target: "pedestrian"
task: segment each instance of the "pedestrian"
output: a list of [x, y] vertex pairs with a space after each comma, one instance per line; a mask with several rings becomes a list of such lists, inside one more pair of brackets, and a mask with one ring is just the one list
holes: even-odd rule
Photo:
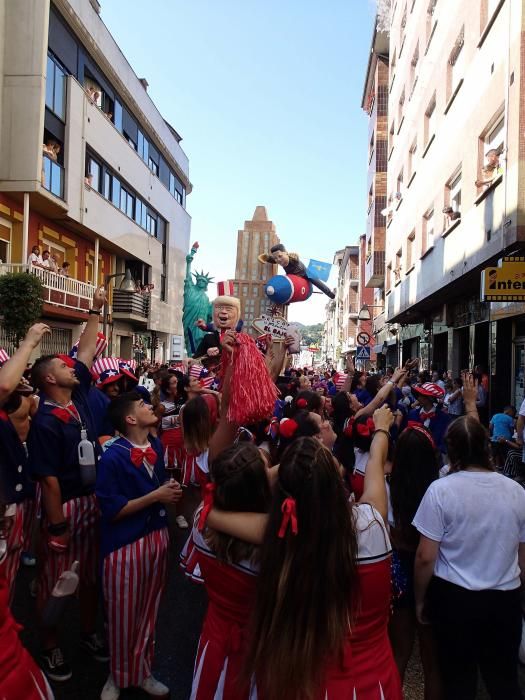
[[183, 491], [175, 480], [166, 481], [162, 446], [159, 440], [150, 436], [150, 430], [158, 423], [151, 407], [135, 392], [129, 392], [114, 399], [108, 409], [109, 417], [120, 436], [105, 452], [100, 462], [97, 476], [96, 493], [101, 512], [101, 541], [102, 581], [110, 650], [110, 673], [101, 694], [101, 700], [117, 700], [121, 689], [133, 686], [140, 687], [152, 697], [165, 698], [169, 697], [169, 689], [151, 674], [154, 652], [154, 636], [160, 599], [166, 583], [169, 540], [166, 506], [179, 502]]
[[307, 697], [317, 700], [342, 697], [402, 699], [402, 691], [387, 632], [390, 603], [390, 544], [384, 521], [387, 515], [387, 501], [383, 469], [388, 447], [388, 435], [393, 415], [384, 407], [373, 413], [376, 428], [366, 472], [364, 494], [360, 504], [351, 504], [346, 495], [339, 466], [329, 451], [316, 438], [301, 438], [294, 441], [282, 456], [269, 515], [211, 511], [208, 521], [209, 526], [253, 543], [262, 542], [258, 590], [245, 674], [257, 684], [257, 694], [263, 697], [296, 700]]
[[[32, 353], [39, 344], [43, 335], [51, 332], [46, 324], [39, 323], [32, 326], [17, 350], [10, 359], [5, 362], [0, 369], [0, 492], [3, 504], [11, 520], [11, 525], [7, 533], [5, 558], [3, 564], [3, 574], [8, 592], [8, 603], [12, 604], [16, 578], [24, 545], [24, 521], [24, 517], [34, 502], [34, 485], [29, 477], [26, 443], [29, 416], [26, 409], [22, 426], [14, 421], [14, 413], [20, 410], [21, 397], [18, 392], [27, 362]], [[26, 523], [26, 531], [32, 531], [32, 518], [30, 523]]]
[[40, 267], [42, 266], [42, 255], [41, 257], [39, 246], [35, 245], [32, 249], [31, 253], [28, 258], [28, 262], [27, 263], [29, 267], [35, 266]]
[[[435, 633], [445, 697], [449, 700], [474, 700], [477, 695], [478, 670], [492, 700], [517, 700], [522, 698], [518, 682], [517, 666], [522, 630], [522, 618], [520, 602], [520, 570], [525, 572], [525, 493], [522, 487], [494, 471], [490, 459], [488, 434], [473, 411], [458, 419], [447, 430], [446, 441], [451, 470], [450, 475], [431, 483], [412, 522], [421, 534], [415, 564], [416, 613], [420, 623], [431, 622]], [[476, 388], [468, 386], [468, 391], [475, 400]], [[467, 400], [467, 384], [463, 391]]]
[[412, 656], [416, 634], [419, 642], [418, 648], [423, 667], [425, 700], [441, 700], [441, 691], [439, 673], [437, 667], [436, 650], [431, 627], [418, 623], [415, 615], [414, 578], [414, 563], [420, 535], [411, 523], [429, 485], [439, 477], [440, 460], [432, 436], [425, 427], [416, 424], [405, 428], [396, 442], [389, 482], [390, 505], [389, 516], [390, 533], [392, 544], [392, 614], [389, 625], [389, 633], [396, 662], [402, 683], [409, 660]]
[[431, 434], [438, 449], [442, 453], [446, 453], [445, 439], [445, 435], [450, 419], [449, 415], [443, 410], [440, 403], [444, 397], [444, 391], [437, 384], [430, 382], [425, 382], [413, 387], [413, 390], [419, 403], [419, 407], [411, 410], [408, 414], [408, 424], [415, 423], [419, 423], [428, 429]]
[[67, 261], [63, 261], [63, 262], [59, 269], [58, 270], [58, 274], [65, 277], [70, 277], [70, 263]]
[[[93, 306], [78, 344], [77, 361], [67, 356], [48, 355], [39, 358], [32, 367], [32, 380], [40, 392], [39, 407], [32, 421], [28, 442], [30, 474], [40, 483], [42, 490], [42, 508], [41, 567], [37, 589], [37, 605], [40, 615], [59, 576], [77, 560], [80, 564], [80, 578], [79, 595], [81, 614], [81, 647], [96, 660], [103, 662], [109, 660], [104, 639], [96, 633], [98, 547], [99, 543], [99, 512], [95, 497], [93, 476], [100, 452], [94, 421], [88, 405], [88, 394], [91, 384], [90, 369], [96, 349], [99, 316], [105, 301], [105, 291], [98, 287], [93, 298]], [[66, 681], [73, 675], [59, 645], [56, 627], [41, 627], [43, 649], [42, 662], [46, 675], [54, 681]], [[82, 440], [85, 453], [81, 466], [80, 445]], [[86, 443], [91, 443], [92, 449], [86, 448]]]
[[192, 535], [196, 553], [192, 570], [187, 572], [194, 577], [198, 564], [198, 575], [204, 582], [208, 597], [208, 606], [201, 632], [194, 667], [192, 697], [196, 700], [247, 700], [250, 696], [250, 683], [241, 679], [249, 631], [251, 613], [255, 604], [257, 579], [259, 564], [259, 547], [250, 543], [204, 526], [204, 519], [212, 504], [219, 511], [264, 513], [268, 512], [271, 496], [266, 464], [261, 452], [250, 442], [241, 442], [220, 453], [211, 466], [211, 482], [207, 488], [204, 508], [197, 511]]
[[452, 380], [447, 380], [445, 397], [443, 402], [449, 416], [451, 416], [451, 420], [453, 420], [457, 417], [463, 414], [464, 410], [463, 395], [462, 391], [463, 385], [462, 378], [458, 377]]
[[515, 425], [515, 417], [516, 411], [514, 406], [507, 405], [502, 412], [496, 413], [491, 417], [489, 425], [489, 431], [492, 453], [498, 468], [501, 469], [505, 462], [507, 453], [510, 445], [513, 440]]

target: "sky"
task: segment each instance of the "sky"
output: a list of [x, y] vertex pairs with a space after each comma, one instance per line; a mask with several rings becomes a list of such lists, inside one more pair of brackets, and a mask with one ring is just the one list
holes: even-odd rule
[[[307, 263], [310, 257], [331, 263], [336, 250], [355, 243], [365, 230], [368, 120], [360, 105], [372, 34], [374, 6], [370, 0], [220, 0], [101, 0], [102, 18], [138, 76], [148, 79], [150, 95], [160, 111], [183, 138], [181, 145], [188, 157], [193, 191], [187, 198], [187, 209], [192, 218], [191, 242], [198, 240], [201, 246], [193, 264], [221, 281], [234, 277], [237, 234], [259, 205], [265, 205], [282, 243]], [[290, 306], [289, 319], [305, 323], [323, 322], [326, 297], [316, 293], [310, 300]], [[335, 286], [334, 272], [329, 282]], [[215, 291], [210, 285], [211, 299]]]

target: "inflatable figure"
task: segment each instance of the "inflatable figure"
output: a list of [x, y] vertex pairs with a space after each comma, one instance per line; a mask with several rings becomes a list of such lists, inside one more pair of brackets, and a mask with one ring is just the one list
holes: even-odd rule
[[[289, 284], [288, 301], [279, 301], [277, 297], [286, 296], [286, 292], [281, 290], [278, 294], [275, 293], [277, 282], [277, 276], [271, 279], [267, 285], [267, 294], [272, 301], [279, 304], [285, 304], [308, 299], [312, 292], [311, 285], [316, 287], [330, 298], [335, 298], [335, 295], [325, 283], [320, 280], [309, 275], [304, 264], [302, 263], [297, 254], [287, 252], [283, 244], [277, 244], [270, 249], [270, 254], [263, 254], [258, 256], [259, 261], [263, 263], [277, 264], [283, 267], [287, 277], [290, 277], [291, 289]], [[294, 277], [303, 279], [306, 284], [299, 283]]]
[[199, 358], [204, 356], [211, 357], [216, 357], [220, 355], [221, 349], [220, 341], [226, 330], [237, 330], [240, 317], [240, 300], [232, 296], [223, 295], [217, 297], [213, 303], [213, 318], [214, 330], [205, 334], [202, 339], [193, 356], [195, 358]]

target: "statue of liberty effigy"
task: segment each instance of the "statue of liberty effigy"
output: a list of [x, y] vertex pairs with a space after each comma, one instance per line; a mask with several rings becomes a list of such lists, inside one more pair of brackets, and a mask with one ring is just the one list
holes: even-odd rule
[[[195, 353], [195, 349], [199, 344], [201, 338], [205, 335], [205, 331], [198, 327], [196, 324], [199, 319], [205, 320], [206, 324], [211, 323], [212, 319], [212, 306], [207, 294], [207, 290], [209, 283], [214, 279], [203, 272], [191, 273], [191, 265], [199, 247], [198, 242], [194, 242], [190, 252], [186, 257], [186, 273], [184, 285], [183, 323], [186, 351], [190, 357]], [[195, 283], [192, 279], [192, 273], [195, 278]]]

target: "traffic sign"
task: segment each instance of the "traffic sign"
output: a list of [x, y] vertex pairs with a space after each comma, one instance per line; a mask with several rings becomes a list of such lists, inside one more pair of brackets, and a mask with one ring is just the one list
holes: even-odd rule
[[357, 348], [356, 355], [356, 360], [370, 360], [371, 356], [371, 348], [368, 346], [361, 346]]
[[361, 346], [365, 346], [369, 344], [371, 340], [371, 337], [367, 332], [363, 331], [357, 335], [357, 343]]

